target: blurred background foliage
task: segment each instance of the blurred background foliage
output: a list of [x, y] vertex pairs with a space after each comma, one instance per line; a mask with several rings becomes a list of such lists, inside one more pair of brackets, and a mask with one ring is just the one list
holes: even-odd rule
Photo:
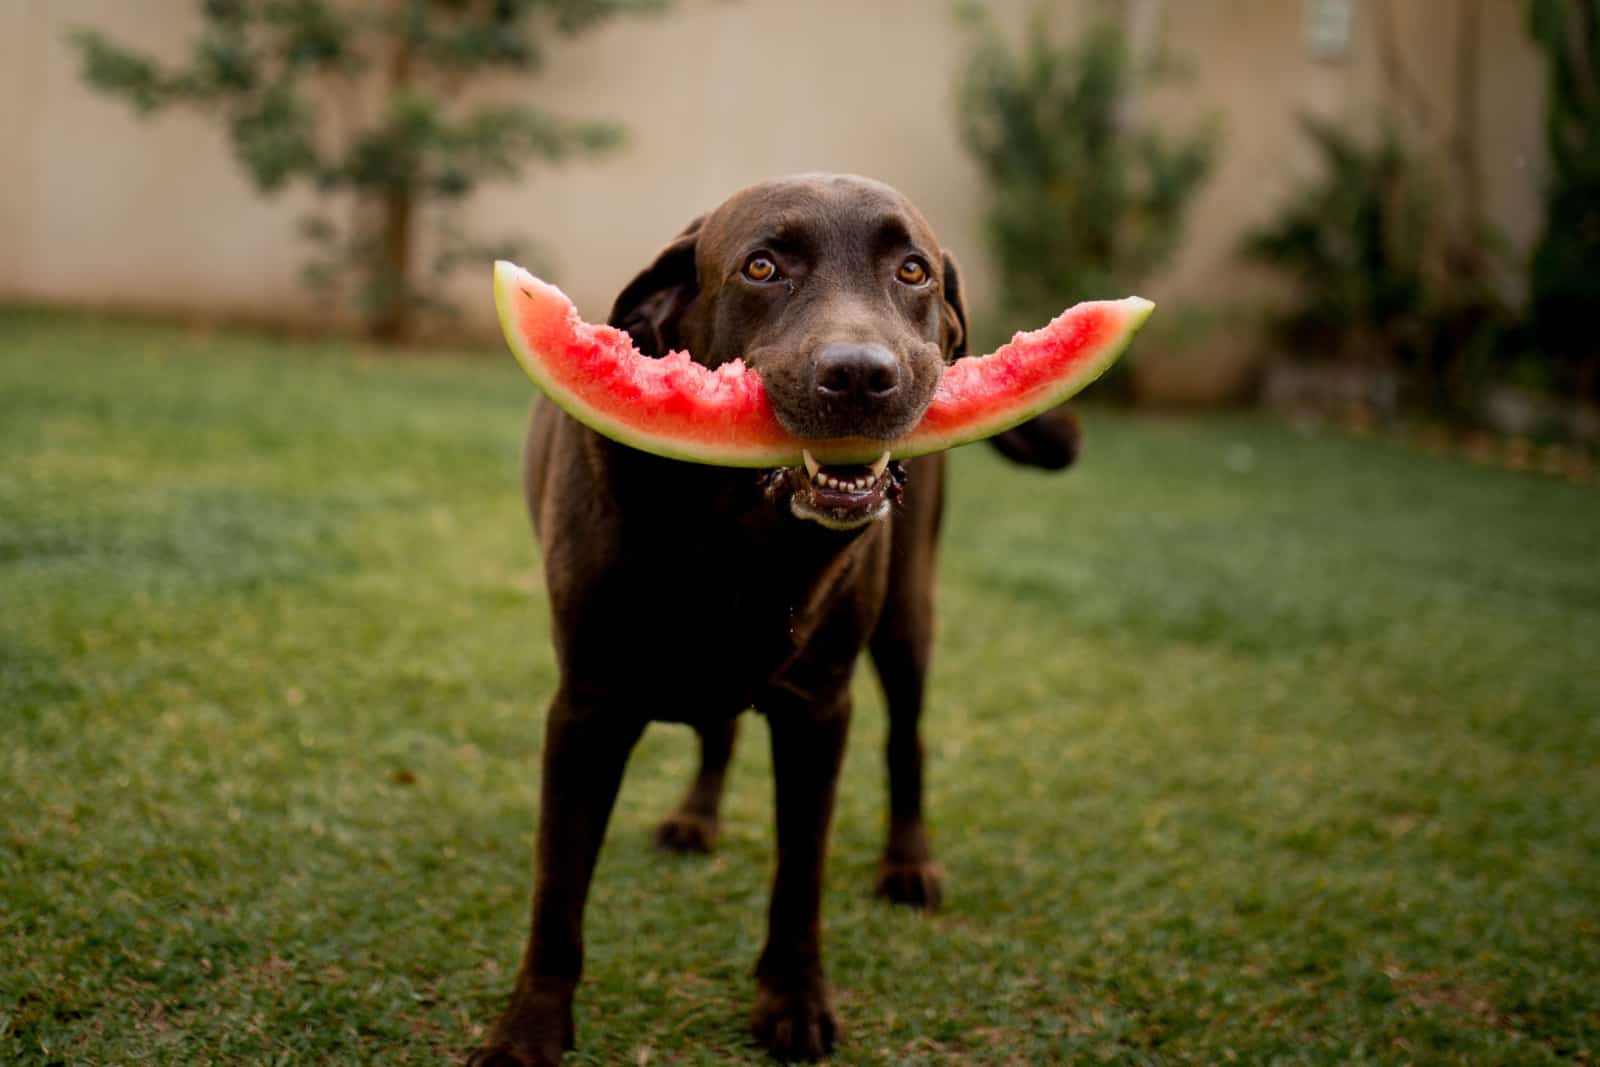
[[[1549, 161], [1542, 234], [1531, 257], [1520, 259], [1487, 218], [1478, 142], [1483, 0], [1464, 0], [1441, 14], [1440, 33], [1451, 35], [1455, 83], [1444, 108], [1427, 100], [1383, 3], [1364, 8], [1378, 37], [1385, 112], [1369, 127], [1305, 114], [1300, 126], [1314, 153], [1314, 170], [1269, 218], [1240, 241], [1240, 256], [1280, 276], [1292, 295], [1270, 318], [1273, 349], [1293, 361], [1339, 365], [1395, 383], [1361, 388], [1389, 416], [1402, 409], [1460, 424], [1481, 419], [1487, 392], [1499, 386], [1529, 387], [1593, 403], [1600, 385], [1600, 349], [1583, 317], [1600, 306], [1600, 0], [1528, 0], [1528, 25], [1548, 68]], [[1010, 43], [981, 4], [963, 3], [956, 9], [975, 37], [958, 87], [962, 138], [986, 177], [990, 197], [985, 233], [1003, 285], [987, 325], [989, 338], [1003, 337], [1090, 293], [1131, 291], [1167, 265], [1182, 243], [1186, 215], [1211, 172], [1221, 130], [1216, 120], [1191, 132], [1169, 133], [1134, 122], [1139, 96], [1184, 69], [1169, 56], [1137, 57], [1126, 36], [1126, 19], [1102, 17], [1066, 40], [1052, 31], [1050, 5], [1039, 5], [1019, 43]]]
[[[344, 226], [327, 210], [302, 218], [299, 234], [314, 250], [303, 271], [306, 283], [328, 299], [353, 299], [376, 339], [395, 342], [411, 340], [418, 311], [447, 311], [438, 281], [457, 267], [499, 257], [527, 259], [528, 248], [510, 234], [480, 236], [464, 231], [452, 209], [486, 182], [516, 180], [530, 162], [556, 162], [617, 146], [624, 132], [615, 122], [559, 116], [518, 101], [487, 96], [482, 90], [493, 75], [530, 75], [540, 70], [550, 38], [577, 35], [619, 15], [662, 10], [669, 0], [397, 0], [382, 6], [351, 7], [328, 0], [202, 0], [203, 28], [191, 42], [188, 62], [173, 69], [88, 27], [73, 32], [86, 82], [124, 100], [143, 116], [177, 104], [203, 108], [225, 126], [233, 152], [258, 189], [268, 195], [293, 182], [307, 183], [326, 198], [349, 193], [357, 210]], [[427, 271], [417, 270], [418, 229], [426, 220], [436, 228]]]
[[1471, 263], [1466, 270], [1451, 244], [1453, 236], [1436, 207], [1438, 181], [1390, 126], [1368, 144], [1349, 130], [1307, 116], [1303, 130], [1315, 145], [1321, 174], [1298, 191], [1273, 221], [1246, 236], [1243, 253], [1284, 273], [1297, 284], [1297, 297], [1275, 321], [1282, 349], [1300, 359], [1330, 359], [1399, 370], [1416, 402], [1432, 413], [1457, 418], [1470, 414], [1477, 391], [1494, 368], [1494, 358], [1508, 337], [1510, 310], [1484, 271]]
[[1110, 9], [1102, 10], [1080, 34], [1062, 40], [1045, 5], [1036, 7], [1020, 42], [1012, 44], [982, 4], [965, 2], [956, 9], [974, 38], [958, 88], [961, 137], [988, 181], [985, 235], [1000, 278], [1000, 301], [980, 330], [996, 337], [1048, 320], [1068, 304], [1102, 294], [1130, 292], [1171, 257], [1181, 241], [1186, 214], [1211, 169], [1220, 132], [1215, 121], [1196, 132], [1176, 136], [1138, 124], [1133, 115], [1138, 93], [1154, 82], [1179, 76], [1178, 68], [1166, 59], [1136, 56]]
[[[1374, 98], [1301, 116], [1301, 146], [1274, 145], [1272, 159], [1304, 160], [1300, 182], [1281, 197], [1270, 173], [1248, 178], [1276, 208], [1267, 216], [1242, 212], [1226, 239], [1242, 276], [1253, 268], [1274, 286], [1243, 308], [1172, 303], [1129, 362], [1135, 379], [1163, 343], [1191, 366], [1249, 346], [1230, 399], [1272, 398], [1282, 368], [1331, 368], [1364, 384], [1319, 389], [1356, 397], [1366, 419], [1407, 415], [1512, 433], [1600, 440], [1600, 356], [1583, 319], [1600, 299], [1600, 0], [1454, 0], [1439, 5], [1421, 46], [1414, 14], [1391, 3], [1306, 3], [1301, 12], [1341, 9], [1359, 28], [1366, 71], [1377, 70]], [[199, 109], [222, 124], [239, 163], [264, 195], [295, 184], [314, 191], [321, 206], [295, 223], [310, 251], [303, 278], [330, 306], [354, 306], [378, 340], [408, 342], [425, 314], [450, 311], [445, 275], [494, 256], [534, 256], [515, 233], [474, 233], [463, 207], [485, 183], [526, 179], [529, 167], [607, 152], [624, 138], [619, 123], [556, 113], [531, 104], [526, 83], [560, 42], [621, 17], [666, 9], [672, 0], [199, 0], [202, 18], [182, 63], [164, 63], [95, 29], [72, 33], [86, 83], [146, 115], [179, 105]], [[982, 233], [992, 265], [992, 297], [974, 309], [975, 340], [984, 346], [1086, 297], [1160, 287], [1182, 255], [1197, 210], [1231, 137], [1213, 84], [1184, 121], [1148, 101], [1210, 71], [1217, 42], [1190, 34], [1162, 41], [1163, 0], [1093, 0], [1008, 6], [961, 0], [930, 18], [954, 12], [962, 49], [946, 73], [955, 98], [954, 129], [982, 178]], [[1527, 172], [1541, 174], [1542, 223], [1512, 240], [1491, 209], [1486, 159], [1508, 165], [1483, 133], [1497, 87], [1488, 79], [1513, 10], [1522, 52], [1543, 60], [1546, 158]], [[726, 100], [773, 99], [787, 59], [774, 55], [745, 82], [716, 89]], [[1312, 62], [1354, 63], [1322, 54], [1302, 30]], [[756, 121], [781, 133], [781, 121], [758, 111]]]
[[1544, 192], [1544, 226], [1530, 265], [1529, 333], [1532, 345], [1548, 359], [1548, 385], [1572, 391], [1591, 402], [1600, 398], [1600, 344], [1586, 322], [1600, 306], [1600, 0], [1529, 0], [1529, 29], [1544, 53], [1547, 71], [1549, 176]]

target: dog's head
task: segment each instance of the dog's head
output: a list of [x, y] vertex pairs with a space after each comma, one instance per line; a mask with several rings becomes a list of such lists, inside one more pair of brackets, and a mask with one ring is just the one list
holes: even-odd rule
[[[609, 321], [630, 334], [642, 353], [659, 356], [681, 348], [709, 367], [739, 358], [761, 375], [779, 423], [802, 440], [861, 437], [889, 442], [913, 429], [928, 406], [947, 362], [965, 353], [966, 323], [956, 264], [940, 247], [929, 224], [906, 198], [887, 185], [855, 176], [815, 174], [769, 181], [741, 191], [690, 226], [620, 293]], [[790, 507], [797, 516], [840, 529], [857, 528], [887, 513], [892, 479], [886, 452], [877, 464], [846, 468], [819, 467], [812, 460], [789, 474]]]

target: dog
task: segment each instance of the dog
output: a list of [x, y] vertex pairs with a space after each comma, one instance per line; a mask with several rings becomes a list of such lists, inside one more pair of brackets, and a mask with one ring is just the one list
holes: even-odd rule
[[[829, 823], [851, 710], [849, 687], [857, 657], [869, 648], [888, 706], [889, 825], [876, 890], [891, 901], [931, 909], [940, 902], [943, 875], [931, 852], [922, 812], [923, 760], [918, 730], [932, 638], [935, 549], [943, 498], [943, 455], [835, 469], [815, 464], [760, 472], [679, 462], [646, 454], [599, 436], [542, 399], [536, 400], [524, 448], [524, 490], [544, 563], [560, 682], [547, 712], [531, 929], [509, 1005], [469, 1063], [477, 1067], [553, 1067], [574, 1044], [572, 1004], [583, 962], [583, 906], [629, 751], [649, 721], [685, 722], [699, 733], [700, 768], [685, 798], [657, 829], [659, 844], [679, 851], [708, 851], [717, 837], [719, 801], [740, 713], [753, 707], [769, 719], [779, 847], [766, 941], [755, 966], [754, 1038], [779, 1060], [813, 1060], [831, 1053], [839, 1031], [824, 978], [819, 911]], [[739, 358], [761, 375], [778, 422], [802, 440], [853, 436], [892, 441], [917, 425], [948, 362], [967, 353], [967, 320], [957, 266], [920, 212], [893, 187], [853, 175], [806, 174], [748, 187], [692, 223], [620, 292], [608, 320], [649, 356], [685, 349], [706, 366]], [[1059, 470], [1077, 454], [1077, 427], [1063, 408], [992, 439], [1004, 455], [1028, 465]]]

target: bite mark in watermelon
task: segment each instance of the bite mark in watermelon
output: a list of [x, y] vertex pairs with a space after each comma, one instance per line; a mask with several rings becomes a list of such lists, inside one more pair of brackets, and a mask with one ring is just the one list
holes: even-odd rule
[[1019, 333], [989, 356], [960, 358], [948, 366], [924, 417], [910, 433], [892, 443], [856, 437], [824, 441], [797, 439], [778, 423], [759, 374], [736, 359], [713, 369], [694, 362], [686, 351], [655, 359], [640, 354], [626, 331], [585, 322], [563, 291], [507, 261], [498, 261], [493, 272], [499, 321], [510, 348], [534, 384], [568, 414], [602, 435], [647, 452], [681, 460], [733, 467], [794, 467], [813, 460], [826, 464], [870, 464], [886, 451], [899, 460], [951, 448], [998, 434], [1068, 399], [1101, 375], [1123, 351], [1155, 306], [1143, 298], [1085, 302], [1066, 310], [1041, 329]]

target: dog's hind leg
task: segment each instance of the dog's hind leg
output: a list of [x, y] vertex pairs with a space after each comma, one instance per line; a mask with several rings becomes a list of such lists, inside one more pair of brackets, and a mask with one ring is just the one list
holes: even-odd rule
[[720, 825], [720, 808], [726, 773], [737, 737], [738, 718], [696, 726], [699, 741], [700, 761], [696, 776], [678, 807], [663, 819], [656, 829], [656, 842], [662, 849], [683, 853], [709, 853], [715, 847]]
[[923, 815], [923, 747], [918, 733], [934, 631], [935, 548], [942, 501], [943, 456], [918, 461], [910, 470], [905, 502], [894, 518], [893, 552], [886, 600], [870, 643], [871, 657], [883, 688], [889, 717], [886, 757], [889, 785], [889, 829], [875, 887], [878, 895], [894, 902], [931, 910], [939, 905], [943, 889], [943, 869], [933, 859]]

